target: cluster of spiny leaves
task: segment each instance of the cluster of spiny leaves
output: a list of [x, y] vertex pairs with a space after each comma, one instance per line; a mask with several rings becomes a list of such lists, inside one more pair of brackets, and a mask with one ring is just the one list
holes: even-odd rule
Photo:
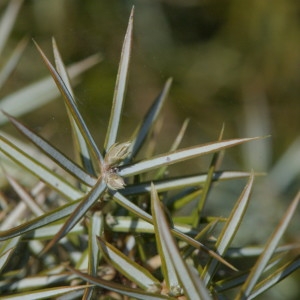
[[[247, 208], [254, 179], [254, 173], [227, 171], [218, 171], [217, 167], [220, 161], [220, 152], [230, 147], [258, 139], [250, 138], [222, 140], [223, 131], [216, 142], [177, 150], [187, 127], [186, 121], [167, 153], [136, 161], [137, 155], [142, 156], [141, 148], [146, 148], [171, 85], [171, 80], [167, 81], [162, 91], [155, 100], [131, 137], [119, 138], [118, 134], [130, 59], [133, 19], [132, 11], [124, 41], [111, 112], [104, 145], [99, 149], [77, 107], [67, 73], [55, 42], [53, 40], [54, 67], [37, 44], [37, 48], [63, 97], [73, 133], [76, 162], [72, 161], [48, 142], [8, 113], [3, 112], [10, 121], [48, 160], [49, 165], [27, 152], [19, 142], [0, 135], [0, 152], [23, 168], [22, 174], [32, 173], [39, 181], [30, 191], [6, 171], [7, 161], [3, 161], [3, 172], [20, 200], [1, 213], [0, 281], [1, 299], [47, 299], [61, 295], [59, 299], [100, 299], [107, 297], [119, 299], [123, 296], [138, 299], [207, 299], [228, 297], [238, 299], [251, 299], [265, 291], [299, 267], [299, 258], [291, 258], [288, 247], [280, 248], [278, 244], [299, 202], [299, 193], [288, 209], [279, 225], [264, 246], [257, 249], [256, 262], [249, 269], [238, 271], [234, 265], [235, 260], [247, 255], [247, 248], [234, 249], [230, 247]], [[202, 216], [202, 211], [213, 183], [226, 180], [233, 180], [249, 177], [248, 181], [228, 218]], [[212, 153], [213, 157], [207, 173], [174, 178], [165, 177], [168, 165]], [[190, 216], [182, 218], [175, 216], [183, 207], [191, 202], [196, 203]], [[221, 224], [222, 228], [216, 237], [209, 239], [209, 248], [206, 243], [216, 226]], [[12, 215], [22, 208], [22, 213], [17, 218]], [[12, 217], [14, 225], [8, 228]]]

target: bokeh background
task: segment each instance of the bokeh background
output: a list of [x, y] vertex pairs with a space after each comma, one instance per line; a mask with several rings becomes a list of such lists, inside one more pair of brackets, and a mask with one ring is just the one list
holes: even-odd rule
[[[243, 234], [237, 235], [237, 243], [260, 243], [268, 237], [300, 187], [300, 106], [299, 102], [300, 88], [300, 2], [293, 0], [226, 0], [222, 1], [214, 0], [87, 0], [25, 0], [2, 58], [8, 56], [19, 40], [25, 36], [35, 39], [46, 53], [51, 57], [51, 37], [55, 36], [66, 65], [96, 53], [103, 55], [101, 63], [83, 74], [74, 88], [79, 107], [99, 144], [103, 141], [109, 115], [122, 44], [131, 8], [135, 4], [134, 37], [130, 76], [119, 141], [128, 140], [141, 118], [168, 78], [173, 77], [173, 84], [168, 102], [164, 110], [163, 124], [160, 132], [157, 152], [167, 151], [185, 119], [190, 118], [189, 128], [182, 143], [182, 147], [216, 140], [224, 123], [226, 138], [272, 135], [268, 138], [226, 151], [222, 169], [268, 172], [267, 176], [257, 179], [252, 203], [243, 225]], [[32, 113], [22, 117], [27, 123], [71, 155], [70, 142], [70, 129], [67, 124], [62, 102], [58, 99]], [[6, 85], [0, 92], [0, 98], [46, 75], [47, 71], [31, 41], [17, 68]], [[245, 182], [217, 186], [210, 196], [211, 204], [206, 208], [208, 213], [216, 213], [226, 216], [240, 193]], [[272, 299], [298, 299], [297, 274], [290, 278], [273, 291]], [[299, 243], [299, 210], [294, 219], [283, 242]], [[172, 171], [181, 173], [193, 166], [197, 172], [205, 172], [210, 161], [203, 159], [186, 165]], [[4, 9], [7, 1], [0, 1], [0, 9]], [[4, 130], [12, 130], [7, 124]], [[57, 128], [54, 132], [48, 128]]]

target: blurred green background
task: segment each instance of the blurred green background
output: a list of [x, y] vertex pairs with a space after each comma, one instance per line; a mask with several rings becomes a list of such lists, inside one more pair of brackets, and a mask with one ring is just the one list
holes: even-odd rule
[[[273, 135], [265, 144], [271, 144], [272, 152], [252, 155], [251, 160], [247, 162], [248, 166], [265, 170], [274, 164], [299, 135], [299, 123], [300, 107], [298, 103], [300, 70], [300, 3], [296, 1], [198, 1], [194, 0], [178, 1], [115, 1], [38, 0], [40, 1], [25, 1], [19, 15], [11, 44], [12, 48], [25, 35], [32, 37], [40, 44], [47, 54], [51, 55], [51, 37], [55, 36], [66, 64], [77, 61], [97, 52], [103, 54], [103, 62], [85, 74], [76, 90], [76, 94], [83, 109], [87, 110], [92, 122], [104, 123], [110, 106], [122, 43], [131, 7], [135, 5], [134, 43], [130, 77], [124, 119], [126, 123], [136, 123], [162, 87], [167, 77], [173, 77], [174, 82], [165, 117], [165, 131], [175, 133], [183, 120], [188, 116], [192, 119], [188, 138], [194, 141], [208, 141], [217, 137], [224, 121], [226, 128], [226, 137], [265, 135]], [[25, 85], [47, 72], [31, 42], [8, 88]]]
[[[123, 124], [120, 134], [120, 141], [127, 140], [145, 112], [168, 78], [173, 77], [173, 85], [164, 113], [164, 122], [160, 132], [158, 152], [167, 151], [186, 117], [192, 118], [182, 147], [212, 141], [217, 139], [223, 123], [225, 123], [225, 138], [272, 135], [267, 139], [227, 151], [222, 168], [241, 170], [267, 171], [269, 175], [257, 181], [250, 210], [243, 225], [249, 234], [237, 237], [237, 241], [258, 242], [268, 237], [299, 188], [300, 176], [300, 106], [299, 102], [300, 88], [300, 2], [293, 0], [244, 0], [210, 0], [139, 0], [135, 1], [105, 0], [25, 0], [22, 7], [13, 32], [3, 56], [8, 56], [19, 40], [25, 36], [35, 39], [45, 52], [51, 57], [51, 36], [55, 37], [66, 64], [80, 60], [95, 53], [101, 53], [103, 59], [101, 63], [84, 74], [74, 90], [81, 110], [97, 141], [101, 144], [107, 124], [121, 49], [131, 7], [135, 4], [134, 39], [129, 83], [123, 117]], [[69, 143], [70, 131], [65, 119], [62, 101], [55, 101], [34, 113], [24, 117], [25, 121], [43, 134], [52, 126], [56, 126], [55, 134], [48, 133], [50, 139], [61, 148], [70, 153]], [[46, 75], [47, 71], [31, 41], [15, 72], [1, 93], [1, 97]], [[244, 182], [224, 186], [220, 185], [211, 195], [212, 205], [206, 209], [226, 215], [241, 191]], [[291, 280], [287, 288], [279, 291], [279, 299], [297, 299], [294, 291], [297, 284]], [[299, 224], [295, 219], [287, 236], [287, 242], [299, 242]], [[199, 160], [196, 171], [205, 172], [209, 161]], [[253, 223], [264, 229], [253, 234]], [[184, 166], [183, 170], [196, 165], [192, 163]], [[7, 1], [2, 1], [0, 5], [3, 9]]]

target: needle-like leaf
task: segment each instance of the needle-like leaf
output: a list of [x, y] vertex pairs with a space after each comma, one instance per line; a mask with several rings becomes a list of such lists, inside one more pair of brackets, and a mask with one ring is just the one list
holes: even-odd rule
[[[89, 236], [88, 243], [88, 274], [92, 276], [97, 276], [97, 273], [99, 264], [100, 252], [98, 246], [97, 240], [97, 236], [101, 235], [104, 228], [104, 224], [103, 215], [100, 213], [96, 213], [89, 219], [88, 234], [88, 238]], [[83, 300], [93, 299], [94, 287], [88, 287], [85, 291], [84, 293]]]
[[[244, 189], [239, 199], [236, 203], [233, 209], [220, 234], [216, 243], [216, 252], [221, 255], [224, 255], [235, 235], [240, 225], [242, 219], [245, 213], [250, 199], [250, 194], [252, 189], [254, 178], [253, 172], [252, 173], [247, 184]], [[216, 271], [217, 266], [219, 261], [214, 260], [210, 260], [203, 270], [202, 277], [204, 282], [206, 286], [208, 285]]]
[[138, 127], [135, 134], [132, 136], [134, 136], [132, 144], [131, 143], [130, 153], [125, 162], [129, 161], [136, 155], [156, 121], [161, 110], [166, 100], [171, 86], [172, 80], [173, 79], [168, 79], [162, 91], [155, 100], [151, 107], [149, 109], [146, 115], [141, 123]]
[[110, 281], [103, 280], [97, 277], [93, 277], [89, 275], [83, 273], [68, 266], [66, 268], [70, 270], [71, 272], [75, 274], [80, 278], [98, 286], [130, 297], [130, 298], [137, 299], [146, 300], [171, 299], [175, 300], [175, 298], [164, 296], [159, 294], [149, 293], [139, 289], [135, 289], [127, 287], [124, 285], [120, 284]]
[[[197, 249], [201, 249], [203, 250], [211, 256], [215, 258], [225, 265], [234, 270], [236, 270], [236, 268], [235, 268], [220, 256], [216, 253], [201, 243], [197, 241], [185, 234], [180, 231], [175, 224], [174, 228], [169, 229], [171, 230], [171, 231], [176, 237], [181, 239]], [[153, 221], [152, 216], [140, 208], [130, 201], [120, 193], [118, 192], [114, 192], [113, 195], [116, 202], [140, 218], [152, 224], [153, 224]]]
[[215, 142], [207, 144], [183, 149], [173, 152], [165, 154], [160, 155], [147, 160], [142, 161], [138, 163], [131, 165], [122, 167], [118, 174], [121, 176], [128, 176], [133, 175], [155, 169], [162, 166], [169, 165], [199, 156], [211, 153], [225, 149], [243, 143], [256, 140], [262, 137], [255, 137], [253, 138], [248, 138], [227, 140], [223, 141]]
[[63, 195], [68, 199], [74, 200], [79, 198], [83, 196], [83, 193], [78, 189], [69, 184], [66, 180], [49, 169], [43, 164], [21, 150], [18, 146], [11, 142], [3, 136], [0, 135], [0, 151], [18, 164], [22, 166], [37, 177], [42, 179], [45, 183], [58, 192]]
[[281, 221], [281, 222], [271, 236], [266, 244], [265, 248], [263, 252], [259, 257], [255, 264], [252, 268], [250, 273], [247, 279], [243, 285], [235, 299], [238, 300], [243, 299], [247, 299], [251, 293], [254, 287], [268, 262], [272, 255], [278, 243], [285, 231], [290, 221], [294, 214], [300, 200], [300, 191], [298, 193], [288, 208]]
[[154, 289], [159, 290], [160, 282], [147, 270], [133, 261], [128, 257], [113, 246], [104, 240], [98, 237], [98, 243], [99, 247], [105, 258], [107, 262], [113, 265], [119, 272], [127, 277], [137, 284], [141, 288], [148, 291]]
[[41, 137], [32, 131], [27, 127], [19, 121], [15, 119], [15, 118], [4, 112], [3, 112], [9, 119], [12, 124], [24, 135], [50, 158], [57, 163], [71, 175], [78, 179], [83, 183], [89, 186], [93, 186], [97, 181], [97, 179], [89, 174], [88, 174], [80, 167], [69, 159], [62, 153], [57, 149]]
[[[156, 189], [158, 192], [162, 192], [180, 189], [187, 187], [202, 186], [207, 179], [207, 173], [202, 175], [187, 176], [185, 177], [183, 176], [179, 178], [170, 178], [162, 180], [153, 181], [153, 184], [155, 184]], [[250, 173], [248, 172], [226, 171], [218, 171], [213, 174], [212, 180], [215, 182], [228, 180], [239, 179], [249, 177]], [[126, 186], [122, 191], [122, 195], [132, 195], [144, 193], [149, 193], [151, 190], [151, 181], [142, 183], [131, 185]]]
[[13, 254], [15, 249], [16, 249], [21, 240], [21, 237], [19, 236], [17, 237], [15, 237], [8, 240], [3, 243], [1, 243], [0, 252], [0, 271], [2, 274], [2, 270], [6, 267], [5, 266], [9, 261], [9, 260]]
[[[169, 228], [167, 224], [166, 218], [163, 214], [162, 209], [161, 209], [157, 193], [152, 186], [151, 197], [151, 209], [153, 221], [154, 230], [155, 234], [158, 253], [160, 257], [161, 261], [161, 267], [164, 279], [166, 283], [168, 294], [178, 297], [178, 296], [182, 296], [183, 290], [179, 278], [178, 273], [174, 264], [174, 260], [171, 253], [168, 250], [166, 243], [168, 242], [165, 238], [163, 231], [169, 231], [169, 235], [171, 235]], [[174, 241], [171, 246], [176, 248]], [[176, 251], [178, 249], [172, 249]], [[160, 220], [157, 219], [160, 218]]]
[[191, 270], [183, 259], [180, 254], [177, 246], [170, 231], [167, 220], [162, 208], [156, 191], [153, 184], [151, 194], [152, 204], [151, 208], [156, 231], [156, 236], [159, 235], [160, 243], [164, 244], [162, 248], [165, 252], [160, 254], [165, 256], [161, 259], [167, 258], [171, 261], [177, 275], [179, 277], [186, 296], [189, 299], [210, 300], [212, 299], [208, 291], [203, 283], [200, 278], [193, 275]]
[[88, 146], [92, 154], [94, 155], [95, 159], [102, 162], [103, 160], [102, 156], [96, 145], [96, 144], [89, 131], [81, 115], [73, 98], [61, 77], [59, 74], [50, 62], [44, 53], [38, 45], [34, 42], [51, 75], [64, 98], [65, 102], [68, 107], [69, 111], [72, 115], [86, 142], [90, 146]]
[[[154, 233], [154, 228], [152, 224], [148, 222], [141, 219], [137, 219], [134, 217], [127, 216], [129, 217], [121, 216], [115, 216], [114, 219], [114, 223], [110, 223], [106, 224], [114, 231], [119, 232], [132, 232], [130, 231], [145, 233]], [[187, 225], [176, 224], [175, 226], [180, 232], [191, 235], [197, 233], [191, 226]]]
[[52, 288], [48, 288], [46, 289], [28, 292], [28, 291], [22, 293], [11, 295], [7, 295], [3, 297], [0, 296], [0, 300], [29, 300], [36, 299], [34, 300], [45, 299], [50, 299], [50, 298], [65, 294], [69, 292], [73, 292], [73, 291], [86, 288], [86, 285], [77, 286], [71, 286], [73, 287], [68, 286], [64, 286]]
[[100, 197], [106, 188], [106, 186], [105, 182], [103, 182], [102, 178], [99, 178], [97, 182], [89, 192], [81, 201], [80, 203], [69, 217], [65, 223], [60, 230], [48, 244], [43, 250], [41, 254], [43, 254], [46, 252], [54, 245], [72, 229], [76, 224], [84, 215], [89, 209]]
[[0, 258], [0, 272], [2, 272], [2, 270], [5, 266], [8, 261], [9, 263], [9, 260], [11, 257], [15, 249], [16, 248], [11, 248], [6, 251], [7, 252], [1, 253]]
[[104, 145], [106, 151], [114, 144], [115, 144], [120, 123], [120, 119], [124, 100], [128, 74], [130, 60], [131, 50], [133, 23], [134, 8], [132, 8], [126, 33], [124, 40], [118, 72], [113, 100], [111, 113], [108, 127]]
[[293, 272], [300, 269], [300, 259], [298, 256], [297, 258], [290, 261], [283, 266], [279, 268], [276, 269], [273, 273], [263, 280], [257, 284], [248, 298], [249, 300], [254, 299], [273, 286], [281, 281], [288, 276]]
[[104, 228], [104, 222], [103, 217], [100, 213], [96, 213], [90, 218], [89, 223], [89, 274], [93, 276], [97, 274], [99, 258], [99, 250], [97, 240], [97, 236], [101, 235]]
[[44, 226], [61, 219], [64, 218], [72, 213], [78, 205], [81, 200], [80, 198], [79, 200], [71, 202], [52, 211], [25, 223], [8, 230], [0, 231], [0, 241], [3, 241], [11, 238], [14, 237], [20, 236], [24, 234], [32, 231], [36, 229]]
[[[88, 146], [86, 142], [69, 109], [67, 105], [66, 106], [67, 110], [69, 119], [71, 124], [72, 132], [73, 130], [74, 144], [75, 148], [80, 151], [75, 151], [75, 155], [77, 155], [77, 161], [81, 161], [81, 162], [85, 168], [90, 174], [94, 174], [94, 168], [92, 164], [92, 158], [89, 151]], [[61, 77], [74, 100], [74, 95], [70, 81], [69, 76], [62, 59], [58, 48], [55, 39], [52, 39], [53, 51], [55, 60], [56, 68]]]
[[[203, 187], [203, 192], [199, 198], [199, 200], [196, 208], [193, 213], [193, 223], [192, 223], [194, 227], [198, 227], [200, 224], [201, 217], [203, 209], [205, 204], [210, 190], [212, 185], [214, 174], [216, 170], [218, 165], [219, 165], [220, 157], [222, 157], [221, 153], [224, 151], [220, 151], [213, 154], [213, 155], [207, 174], [207, 179]], [[218, 141], [221, 141], [223, 137], [224, 131], [224, 124], [219, 135]]]

